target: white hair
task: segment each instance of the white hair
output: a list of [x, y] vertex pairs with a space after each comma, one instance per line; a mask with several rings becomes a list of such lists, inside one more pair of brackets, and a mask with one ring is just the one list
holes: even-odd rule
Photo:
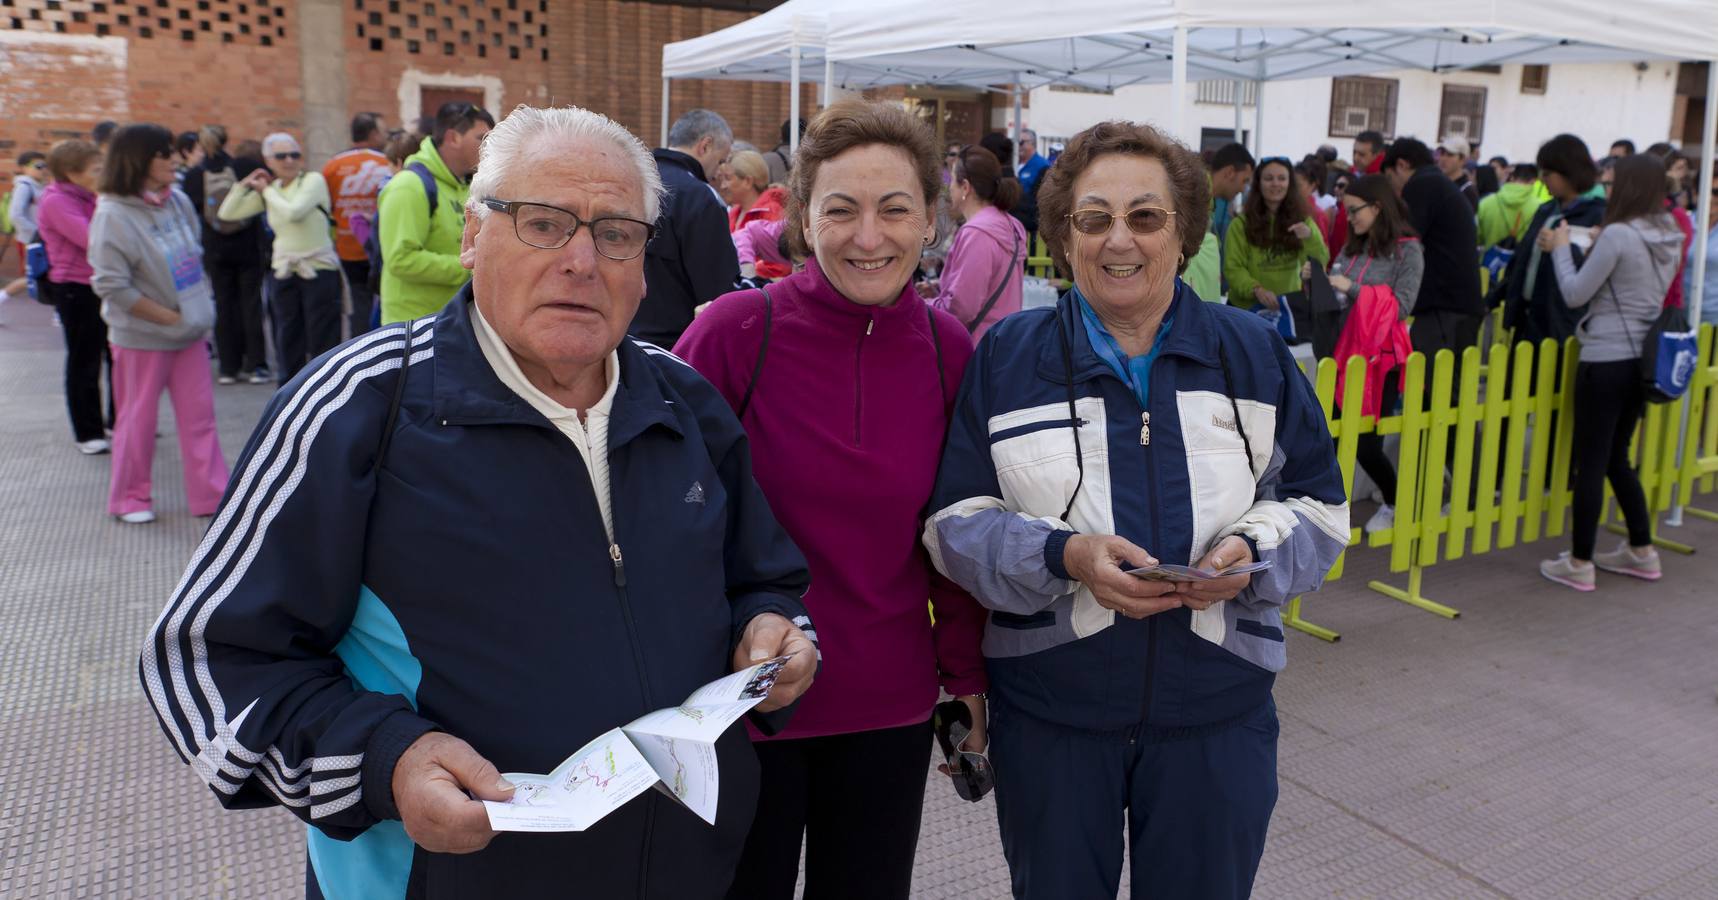
[[624, 127], [601, 114], [577, 107], [538, 108], [519, 105], [490, 131], [481, 145], [478, 168], [470, 183], [467, 211], [483, 219], [492, 211], [483, 202], [493, 198], [527, 154], [558, 155], [564, 152], [565, 145], [585, 141], [606, 141], [619, 149], [636, 170], [644, 200], [644, 220], [655, 223], [665, 190], [651, 151]]
[[275, 132], [264, 138], [261, 145], [262, 151], [267, 156], [272, 146], [281, 145], [286, 145], [289, 150], [302, 152], [302, 148], [298, 141], [291, 135], [285, 132]]

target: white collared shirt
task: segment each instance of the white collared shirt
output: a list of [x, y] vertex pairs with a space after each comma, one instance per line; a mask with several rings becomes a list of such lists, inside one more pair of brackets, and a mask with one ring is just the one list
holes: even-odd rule
[[586, 411], [582, 421], [578, 410], [563, 406], [528, 381], [511, 351], [473, 303], [472, 310], [478, 344], [485, 358], [501, 382], [540, 413], [572, 442], [585, 462], [609, 541], [614, 542], [610, 488], [608, 448], [609, 419], [618, 384], [619, 357], [617, 351], [611, 351], [605, 363], [606, 390], [600, 400]]

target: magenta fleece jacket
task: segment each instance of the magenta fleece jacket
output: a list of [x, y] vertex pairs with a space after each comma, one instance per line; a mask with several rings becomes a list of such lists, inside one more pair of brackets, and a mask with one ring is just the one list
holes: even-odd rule
[[[947, 313], [932, 312], [909, 285], [891, 307], [860, 307], [836, 292], [813, 259], [803, 271], [771, 286], [770, 342], [743, 424], [752, 444], [755, 475], [772, 509], [808, 560], [813, 580], [804, 602], [817, 627], [823, 666], [781, 738], [803, 738], [904, 726], [925, 721], [937, 699], [939, 683], [953, 695], [983, 692], [986, 685], [980, 646], [985, 613], [969, 595], [934, 572], [919, 540], [951, 409], [972, 350], [965, 329]], [[766, 329], [764, 295], [750, 290], [724, 295], [697, 317], [674, 351], [710, 381], [737, 411], [751, 379]], [[938, 385], [937, 345], [941, 346], [943, 379]]]

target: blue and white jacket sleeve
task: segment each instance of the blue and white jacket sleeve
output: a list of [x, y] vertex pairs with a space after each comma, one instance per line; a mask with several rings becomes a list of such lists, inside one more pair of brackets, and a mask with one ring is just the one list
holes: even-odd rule
[[1350, 528], [1347, 496], [1322, 409], [1308, 380], [1303, 376], [1285, 344], [1276, 341], [1274, 352], [1282, 386], [1270, 459], [1256, 486], [1254, 504], [1235, 522], [1221, 530], [1218, 536], [1239, 535], [1249, 543], [1259, 560], [1272, 562], [1272, 568], [1253, 574], [1251, 584], [1234, 599], [1242, 607], [1255, 611], [1281, 606], [1294, 597], [1317, 590], [1346, 545]]
[[376, 482], [371, 469], [400, 356], [400, 338], [395, 334], [352, 345], [304, 372], [274, 398], [241, 455], [219, 510], [144, 645], [139, 666], [144, 689], [171, 744], [227, 808], [279, 805], [336, 839], [351, 839], [379, 820], [398, 817], [390, 790], [394, 765], [409, 743], [436, 726], [418, 716], [404, 696], [357, 690], [334, 651], [358, 608], [368, 513]]
[[1074, 532], [1069, 525], [1052, 516], [1034, 517], [1010, 507], [999, 484], [991, 451], [988, 423], [990, 405], [988, 377], [995, 342], [983, 340], [966, 372], [949, 428], [931, 504], [932, 513], [925, 526], [923, 542], [937, 571], [969, 592], [983, 606], [993, 611], [1023, 615], [1039, 612], [1077, 588], [1062, 565], [1063, 547]]

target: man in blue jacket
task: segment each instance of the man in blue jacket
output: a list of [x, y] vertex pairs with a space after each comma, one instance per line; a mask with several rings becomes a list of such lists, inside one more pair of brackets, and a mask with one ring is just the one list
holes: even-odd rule
[[[279, 391], [247, 446], [220, 510], [142, 652], [141, 679], [169, 740], [227, 807], [285, 806], [309, 823], [308, 896], [332, 900], [438, 896], [721, 897], [732, 876], [755, 807], [759, 770], [744, 730], [732, 729], [715, 745], [721, 777], [715, 826], [651, 791], [579, 833], [494, 834], [481, 801], [511, 797], [501, 771], [546, 772], [594, 737], [652, 710], [677, 704], [699, 686], [763, 658], [792, 658], [759, 712], [781, 712], [809, 686], [818, 657], [802, 602], [808, 568], [757, 489], [743, 432], [717, 391], [677, 358], [624, 337], [643, 290], [643, 252], [662, 190], [648, 151], [616, 123], [586, 110], [518, 108], [488, 136], [471, 190], [461, 255], [474, 280], [438, 314], [365, 335], [323, 355]], [[781, 716], [757, 716], [767, 732]]]
[[653, 152], [667, 196], [658, 230], [645, 253], [645, 274], [648, 292], [631, 327], [632, 334], [659, 347], [672, 347], [691, 322], [696, 308], [733, 289], [740, 268], [728, 225], [727, 206], [709, 181], [728, 157], [733, 144], [733, 133], [723, 118], [712, 110], [694, 109], [677, 120], [669, 131], [669, 146]]

